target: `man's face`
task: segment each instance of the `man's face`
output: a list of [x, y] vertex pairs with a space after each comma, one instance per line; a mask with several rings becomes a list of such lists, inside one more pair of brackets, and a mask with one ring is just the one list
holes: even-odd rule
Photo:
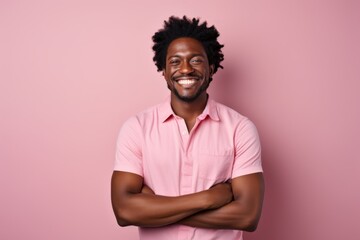
[[213, 66], [209, 66], [207, 55], [202, 45], [198, 40], [191, 38], [184, 37], [173, 40], [170, 44], [167, 50], [166, 61], [165, 60], [166, 65], [163, 74], [167, 82], [168, 87], [175, 96], [179, 99], [186, 102], [192, 102], [197, 99], [200, 95], [205, 94], [209, 84], [209, 77], [211, 77], [213, 70]]

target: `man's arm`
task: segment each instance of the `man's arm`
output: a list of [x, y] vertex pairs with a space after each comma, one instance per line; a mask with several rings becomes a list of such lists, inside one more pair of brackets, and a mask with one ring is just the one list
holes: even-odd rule
[[138, 175], [126, 172], [114, 171], [111, 183], [111, 199], [114, 212], [119, 225], [123, 226], [132, 225], [147, 227], [159, 227], [174, 223], [201, 211], [215, 209], [229, 203], [233, 197], [230, 184], [219, 184], [208, 190], [197, 193], [185, 195], [177, 197], [171, 197], [159, 196], [151, 194], [143, 193], [141, 191], [143, 187], [143, 178]]
[[256, 230], [258, 222], [260, 218], [264, 193], [264, 182], [262, 173], [256, 173], [234, 178], [231, 182], [234, 200], [228, 204], [218, 209], [200, 212], [182, 220], [178, 223], [194, 227], [205, 228], [228, 229], [236, 229], [248, 231], [252, 231]]

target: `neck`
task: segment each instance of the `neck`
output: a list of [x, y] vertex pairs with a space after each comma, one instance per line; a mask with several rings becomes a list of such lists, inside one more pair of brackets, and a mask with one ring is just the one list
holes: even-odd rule
[[181, 100], [176, 96], [173, 94], [171, 94], [171, 106], [174, 112], [177, 116], [181, 117], [187, 121], [191, 121], [193, 120], [202, 113], [206, 106], [207, 102], [208, 96], [206, 92], [202, 93], [198, 98], [191, 102], [186, 102]]

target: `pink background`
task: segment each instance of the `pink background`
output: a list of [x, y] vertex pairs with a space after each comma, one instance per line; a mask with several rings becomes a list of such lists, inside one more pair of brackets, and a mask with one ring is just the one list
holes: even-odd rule
[[112, 171], [116, 136], [123, 121], [132, 115], [162, 100], [168, 93], [165, 83], [152, 61], [151, 36], [170, 15], [200, 17], [217, 27], [221, 33], [220, 41], [224, 43], [225, 68], [216, 74], [210, 92], [213, 97], [251, 118], [258, 127], [263, 145], [263, 161], [267, 187], [263, 215], [256, 233], [246, 234], [246, 240], [359, 239], [360, 195], [358, 188], [360, 163], [359, 159], [360, 113], [360, 54], [359, 41], [360, 6], [358, 1], [290, 1], [286, 0], [264, 1], [133, 1], [29, 1], [1, 0], [0, 7], [0, 187], [0, 239], [57, 240], [72, 239], [138, 239], [136, 227], [119, 228], [111, 210], [109, 184]]

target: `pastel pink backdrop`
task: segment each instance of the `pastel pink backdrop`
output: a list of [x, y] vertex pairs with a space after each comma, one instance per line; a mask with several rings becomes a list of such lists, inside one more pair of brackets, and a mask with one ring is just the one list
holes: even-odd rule
[[255, 121], [261, 136], [266, 184], [266, 193], [262, 219], [256, 233], [246, 234], [247, 240], [360, 239], [358, 224], [360, 213], [359, 171], [360, 101], [359, 35], [360, 7], [357, 1], [290, 1], [284, 0], [264, 1], [132, 1], [30, 1], [2, 0], [0, 4], [0, 170], [0, 239], [56, 240], [73, 239], [138, 239], [136, 227], [121, 228], [117, 226], [110, 204], [110, 178], [112, 171], [116, 136], [121, 124], [131, 115], [161, 101], [168, 93], [165, 83], [152, 62], [151, 36], [170, 15], [200, 17], [217, 27], [221, 33], [220, 41], [224, 43], [225, 68], [217, 73], [209, 94]]

